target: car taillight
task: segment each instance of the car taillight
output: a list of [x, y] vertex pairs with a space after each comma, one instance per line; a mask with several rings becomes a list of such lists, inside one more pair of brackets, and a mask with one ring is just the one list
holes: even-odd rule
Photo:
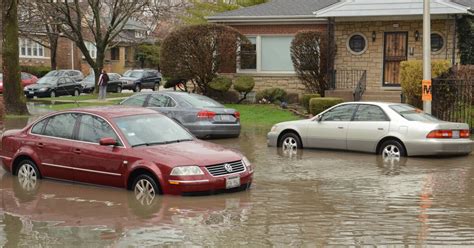
[[240, 112], [236, 111], [234, 114], [234, 117], [238, 119], [240, 118]]
[[452, 138], [453, 134], [452, 130], [433, 130], [435, 131], [431, 131], [427, 136], [427, 138]]
[[460, 137], [463, 138], [470, 138], [470, 130], [460, 130]]
[[198, 112], [197, 117], [200, 118], [207, 119], [211, 119], [215, 117], [216, 115], [216, 113], [211, 111], [205, 110]]

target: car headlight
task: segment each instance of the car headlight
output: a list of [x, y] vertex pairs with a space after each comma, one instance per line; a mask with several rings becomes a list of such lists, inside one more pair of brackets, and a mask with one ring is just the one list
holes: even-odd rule
[[30, 90], [29, 89], [26, 85], [23, 90], [26, 91]]
[[252, 170], [251, 166], [251, 162], [249, 161], [247, 157], [243, 156], [242, 159], [243, 164], [249, 169], [250, 172]]
[[275, 132], [277, 130], [278, 126], [279, 125], [275, 125], [271, 128], [271, 132]]
[[48, 88], [40, 88], [39, 90], [40, 92], [44, 92], [48, 90]]
[[204, 175], [203, 171], [197, 166], [184, 166], [180, 167], [174, 167], [170, 175], [173, 176], [189, 176], [200, 175]]

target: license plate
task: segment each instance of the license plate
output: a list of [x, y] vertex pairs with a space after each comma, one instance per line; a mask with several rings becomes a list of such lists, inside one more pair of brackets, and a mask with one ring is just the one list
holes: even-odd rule
[[454, 131], [452, 132], [452, 136], [455, 140], [456, 139], [460, 138], [460, 132], [458, 131]]
[[222, 121], [234, 121], [234, 120], [233, 116], [229, 115], [221, 115], [220, 118]]
[[226, 178], [226, 189], [228, 189], [235, 188], [240, 186], [240, 177], [235, 177], [233, 178]]
[[33, 95], [34, 93], [34, 91], [29, 91], [28, 93], [29, 95]]

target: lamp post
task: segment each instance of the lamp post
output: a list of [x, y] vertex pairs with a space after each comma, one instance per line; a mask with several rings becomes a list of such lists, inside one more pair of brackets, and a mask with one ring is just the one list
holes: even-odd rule
[[430, 0], [424, 0], [423, 23], [423, 76], [422, 91], [423, 109], [425, 113], [431, 114], [431, 103], [432, 99], [431, 90], [431, 29], [430, 20]]

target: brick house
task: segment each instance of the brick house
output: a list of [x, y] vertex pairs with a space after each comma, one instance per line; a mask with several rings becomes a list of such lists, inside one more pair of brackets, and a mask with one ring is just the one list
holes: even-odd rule
[[[208, 18], [209, 22], [227, 24], [239, 30], [250, 38], [256, 40], [257, 68], [250, 71], [237, 66], [235, 74], [250, 74], [256, 77], [258, 86], [256, 90], [266, 87], [279, 87], [302, 94], [304, 89], [295, 76], [291, 63], [288, 46], [294, 34], [302, 30], [315, 30], [327, 32], [336, 46], [336, 54], [333, 67], [335, 70], [328, 72], [331, 89], [326, 92], [328, 96], [337, 96], [352, 100], [357, 87], [362, 85], [366, 90], [361, 99], [371, 100], [400, 101], [400, 85], [399, 74], [400, 62], [407, 60], [422, 60], [422, 22], [423, 0], [274, 0], [268, 3], [219, 14]], [[456, 25], [455, 19], [463, 15], [469, 15], [474, 7], [474, 0], [436, 0], [431, 2], [432, 24], [432, 58], [449, 60], [454, 65], [458, 60]], [[277, 67], [285, 67], [285, 71], [265, 71], [267, 61]], [[267, 37], [286, 37], [285, 41], [277, 38], [274, 42], [261, 42]], [[276, 46], [276, 51], [271, 50]], [[264, 52], [268, 50], [268, 55]]]

